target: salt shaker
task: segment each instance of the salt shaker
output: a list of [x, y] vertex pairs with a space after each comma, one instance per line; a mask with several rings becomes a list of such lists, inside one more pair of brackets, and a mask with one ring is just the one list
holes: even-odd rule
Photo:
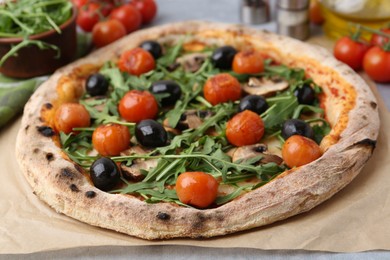
[[246, 24], [258, 24], [265, 23], [269, 21], [269, 6], [267, 1], [261, 0], [241, 0], [241, 6], [240, 13], [241, 21]]
[[308, 15], [309, 0], [278, 0], [277, 5], [277, 32], [280, 34], [285, 35], [302, 40], [306, 39], [310, 36], [309, 13]]

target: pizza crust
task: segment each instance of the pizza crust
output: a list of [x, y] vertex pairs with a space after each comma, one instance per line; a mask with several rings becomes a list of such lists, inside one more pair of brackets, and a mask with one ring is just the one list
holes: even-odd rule
[[[133, 33], [117, 42], [99, 50], [59, 70], [36, 91], [25, 107], [24, 114], [16, 145], [16, 155], [21, 168], [36, 195], [57, 211], [86, 223], [146, 239], [161, 239], [179, 237], [190, 237], [195, 238], [217, 236], [248, 229], [272, 223], [309, 210], [332, 196], [353, 180], [371, 156], [374, 149], [379, 127], [379, 116], [375, 98], [366, 84], [354, 71], [336, 60], [324, 49], [271, 33], [233, 25], [199, 22], [184, 22], [161, 26]], [[313, 80], [323, 87], [327, 96], [324, 102], [327, 116], [334, 129], [321, 145], [325, 152], [321, 158], [307, 165], [285, 172], [273, 181], [226, 204], [214, 209], [202, 210], [182, 207], [169, 203], [147, 204], [130, 195], [110, 194], [96, 189], [85, 176], [82, 168], [70, 161], [64, 159], [64, 155], [50, 136], [50, 129], [45, 131], [40, 113], [43, 106], [58, 98], [56, 92], [57, 81], [64, 75], [71, 73], [73, 69], [85, 64], [101, 64], [106, 60], [116, 58], [125, 50], [136, 47], [144, 40], [154, 39], [177, 40], [178, 35], [193, 34], [198, 39], [220, 44], [229, 44], [242, 47], [252, 45], [267, 52], [270, 56], [287, 65], [303, 67]], [[332, 88], [340, 89], [336, 97]]]

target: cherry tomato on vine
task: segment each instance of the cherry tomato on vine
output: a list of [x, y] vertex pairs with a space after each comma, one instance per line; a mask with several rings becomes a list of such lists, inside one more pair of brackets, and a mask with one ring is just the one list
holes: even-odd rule
[[64, 103], [56, 110], [55, 115], [55, 128], [59, 131], [63, 132], [67, 134], [72, 132], [74, 127], [88, 127], [90, 124], [90, 116], [88, 112], [84, 106], [80, 104], [76, 103]]
[[[378, 34], [373, 34], [370, 40], [370, 44], [373, 45], [382, 46], [388, 42], [389, 42], [389, 38], [384, 36], [382, 36]], [[390, 28], [385, 28], [387, 29], [381, 29], [381, 32], [385, 33], [390, 35]]]
[[310, 139], [300, 135], [293, 135], [287, 139], [282, 148], [282, 156], [285, 164], [291, 168], [294, 167], [298, 167], [309, 163], [319, 158], [322, 154], [320, 148], [317, 143]]
[[125, 126], [117, 124], [110, 124], [106, 125], [101, 125], [95, 129], [92, 136], [92, 140], [93, 146], [101, 156], [114, 156], [119, 155], [123, 151], [129, 148], [131, 135], [130, 134], [129, 129]]
[[154, 0], [132, 0], [131, 3], [134, 6], [140, 11], [142, 18], [142, 24], [146, 24], [152, 21], [153, 20], [157, 13], [157, 5]]
[[99, 21], [102, 15], [104, 17], [109, 14], [111, 10], [113, 5], [109, 3], [103, 2], [88, 2], [79, 8], [79, 9], [76, 22], [77, 22], [78, 26], [87, 32], [91, 32], [93, 28]]
[[232, 67], [233, 71], [240, 74], [250, 74], [259, 73], [263, 71], [264, 69], [264, 59], [260, 52], [259, 52], [255, 50], [242, 50], [244, 51], [239, 51], [234, 57]]
[[365, 54], [369, 49], [369, 45], [364, 42], [354, 41], [351, 37], [345, 36], [336, 41], [334, 48], [334, 56], [339, 60], [345, 63], [355, 70], [360, 70], [362, 67], [363, 58]]
[[130, 74], [138, 76], [149, 71], [153, 70], [155, 67], [155, 60], [151, 54], [147, 51], [139, 47], [138, 47], [131, 50], [124, 52], [120, 57], [118, 62], [118, 66], [121, 71], [130, 73]]
[[202, 172], [184, 172], [179, 175], [176, 182], [176, 191], [180, 201], [186, 204], [194, 206], [198, 208], [205, 208], [209, 206], [213, 203], [217, 196], [218, 186], [219, 185], [217, 181], [214, 177], [209, 174]]
[[374, 46], [369, 50], [364, 57], [363, 62], [363, 66], [364, 70], [368, 75], [372, 79], [377, 82], [385, 83], [390, 82], [390, 51], [386, 51], [382, 49], [382, 48], [378, 46]]
[[72, 0], [73, 4], [78, 8], [79, 8], [85, 5], [89, 0]]
[[127, 92], [120, 101], [118, 107], [119, 113], [121, 117], [128, 121], [137, 123], [145, 119], [151, 119], [155, 118], [158, 112], [158, 104], [155, 98], [151, 93], [147, 91], [132, 90]]
[[249, 110], [245, 110], [237, 114], [228, 121], [226, 127], [226, 136], [229, 142], [234, 145], [237, 146], [251, 145], [259, 142], [264, 134], [264, 123], [260, 116], [254, 112]]
[[111, 43], [126, 35], [126, 30], [122, 23], [116, 20], [104, 20], [106, 21], [101, 21], [96, 24], [93, 28], [92, 33], [92, 40], [95, 46], [98, 47], [102, 47]]
[[229, 101], [234, 101], [240, 99], [241, 95], [241, 88], [240, 84], [236, 78], [227, 73], [220, 73], [208, 79], [205, 84], [203, 88], [204, 95], [205, 99], [213, 105]]
[[142, 17], [140, 11], [132, 5], [127, 4], [118, 7], [112, 10], [110, 14], [110, 19], [118, 20], [119, 22], [123, 24], [126, 29], [127, 33], [130, 33], [140, 28], [142, 21]]

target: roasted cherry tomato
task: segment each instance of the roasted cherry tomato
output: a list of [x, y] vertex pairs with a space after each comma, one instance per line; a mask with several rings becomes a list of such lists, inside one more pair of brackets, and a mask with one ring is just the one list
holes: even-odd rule
[[324, 22], [324, 18], [322, 14], [321, 7], [319, 1], [320, 0], [312, 0], [310, 1], [309, 10], [309, 18], [310, 22], [311, 22], [318, 25], [322, 24]]
[[120, 100], [118, 108], [121, 117], [128, 121], [137, 123], [145, 119], [151, 119], [155, 118], [158, 112], [158, 104], [155, 98], [151, 93], [147, 91], [131, 90], [125, 94], [123, 98]]
[[303, 136], [299, 135], [293, 135], [287, 139], [282, 148], [282, 156], [285, 164], [291, 168], [294, 167], [298, 167], [309, 163], [319, 158], [322, 154], [319, 146], [312, 140]]
[[56, 110], [55, 117], [55, 126], [57, 130], [63, 132], [67, 134], [72, 132], [74, 127], [88, 127], [90, 124], [90, 116], [88, 112], [84, 106], [80, 104], [76, 103], [64, 103]]
[[205, 84], [203, 90], [205, 99], [213, 105], [229, 101], [234, 101], [240, 99], [241, 95], [241, 88], [240, 84], [237, 79], [229, 74], [225, 73], [221, 73], [214, 76], [208, 79]]
[[345, 36], [336, 41], [334, 48], [334, 56], [339, 60], [345, 63], [355, 70], [360, 70], [362, 67], [363, 58], [365, 54], [368, 50], [369, 46], [367, 43], [356, 41], [347, 36]]
[[138, 76], [142, 74], [150, 71], [154, 69], [155, 67], [155, 61], [151, 53], [139, 47], [138, 47], [131, 50], [124, 52], [121, 56], [118, 62], [118, 66], [121, 71], [127, 72], [133, 75], [134, 75]]
[[247, 110], [244, 111], [237, 114], [227, 122], [226, 129], [226, 136], [229, 142], [234, 145], [237, 146], [251, 145], [259, 142], [264, 134], [264, 123], [260, 116], [254, 112]]
[[107, 20], [99, 22], [93, 27], [92, 34], [92, 40], [95, 46], [98, 47], [102, 47], [111, 43], [121, 38], [126, 35], [126, 30], [122, 23], [116, 20]]
[[154, 0], [132, 0], [131, 3], [134, 6], [138, 9], [141, 14], [142, 18], [142, 24], [146, 24], [152, 21], [156, 15], [157, 13], [157, 5]]
[[[378, 34], [373, 34], [370, 41], [371, 45], [383, 46], [385, 44], [389, 41], [389, 38], [384, 36], [382, 36]], [[381, 29], [382, 32], [390, 35], [390, 28], [385, 28], [387, 29]]]
[[386, 83], [390, 82], [390, 51], [386, 51], [382, 49], [382, 48], [378, 46], [374, 46], [368, 51], [364, 57], [363, 62], [363, 66], [365, 71], [373, 80], [377, 82]]
[[180, 201], [186, 204], [194, 206], [198, 208], [205, 208], [209, 206], [213, 203], [216, 198], [219, 184], [215, 178], [209, 174], [202, 172], [185, 172], [180, 174], [176, 182], [176, 191]]
[[106, 125], [101, 125], [94, 130], [92, 137], [92, 142], [94, 147], [100, 155], [105, 156], [114, 156], [118, 155], [129, 147], [130, 143], [130, 134], [129, 129], [125, 126], [117, 124], [110, 124]]
[[259, 73], [263, 71], [264, 69], [264, 61], [263, 57], [260, 52], [259, 52], [255, 50], [243, 50], [245, 51], [240, 51], [234, 56], [232, 68], [234, 72], [242, 74], [250, 74]]
[[130, 33], [140, 28], [142, 21], [142, 17], [140, 11], [135, 7], [131, 5], [127, 4], [118, 7], [112, 10], [109, 17], [112, 19], [117, 20], [123, 24], [126, 29], [127, 33]]

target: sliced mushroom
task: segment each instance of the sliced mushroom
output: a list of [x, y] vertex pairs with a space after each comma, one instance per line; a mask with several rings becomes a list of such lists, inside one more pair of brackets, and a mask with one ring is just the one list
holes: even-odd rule
[[176, 62], [182, 65], [185, 71], [190, 72], [195, 72], [199, 70], [203, 63], [206, 59], [207, 58], [207, 54], [205, 53], [191, 53], [182, 56], [177, 59]]
[[[203, 124], [204, 120], [212, 115], [212, 111], [207, 111], [201, 110], [203, 111], [193, 110], [189, 110], [185, 112], [184, 112], [181, 117], [176, 127], [176, 129], [180, 130], [191, 129], [195, 129], [199, 127]], [[168, 121], [169, 120], [164, 120], [163, 125], [170, 128]]]
[[[140, 181], [146, 177], [142, 174], [142, 170], [146, 170], [147, 171], [157, 166], [157, 159], [134, 159], [129, 167], [125, 163], [121, 163], [120, 167], [122, 173], [125, 178], [131, 181]], [[129, 149], [121, 153], [121, 155], [143, 154], [145, 154], [149, 151], [147, 151], [138, 146], [134, 146]]]
[[284, 90], [289, 87], [289, 86], [288, 82], [278, 77], [274, 77], [270, 78], [262, 77], [263, 78], [250, 77], [248, 83], [243, 85], [243, 88], [246, 93], [254, 95], [268, 96], [277, 92], [280, 91]]
[[283, 159], [276, 155], [267, 153], [268, 147], [264, 144], [253, 144], [255, 145], [250, 145], [239, 147], [234, 150], [230, 152], [232, 159], [233, 162], [240, 160], [247, 160], [253, 158], [257, 156], [262, 156], [259, 163], [262, 164], [273, 162], [279, 165], [283, 162]]

